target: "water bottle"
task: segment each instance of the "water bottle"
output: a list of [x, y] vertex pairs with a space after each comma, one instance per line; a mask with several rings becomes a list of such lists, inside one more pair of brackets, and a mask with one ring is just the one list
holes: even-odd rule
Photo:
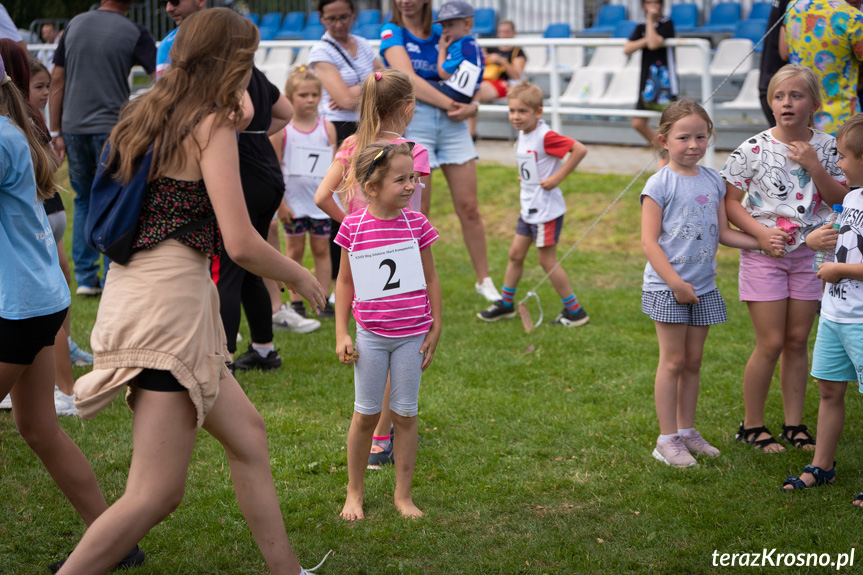
[[[829, 262], [833, 262], [835, 258], [835, 250], [818, 250], [815, 254], [813, 262], [813, 270], [817, 271], [822, 263]], [[838, 229], [840, 226], [838, 221], [844, 207], [840, 204], [833, 204], [833, 211], [828, 218], [827, 223], [832, 223], [831, 229]]]

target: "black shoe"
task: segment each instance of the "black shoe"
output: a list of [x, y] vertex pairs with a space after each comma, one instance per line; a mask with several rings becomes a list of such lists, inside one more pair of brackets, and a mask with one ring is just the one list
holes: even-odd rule
[[[145, 560], [145, 553], [136, 545], [132, 551], [112, 569], [112, 571], [128, 569], [134, 567], [142, 565]], [[66, 559], [64, 559], [48, 566], [47, 568], [50, 573], [56, 573], [65, 563]]]
[[572, 313], [565, 309], [557, 317], [552, 324], [562, 325], [566, 327], [575, 327], [584, 325], [589, 322], [589, 317], [582, 306], [577, 312]]
[[256, 368], [265, 371], [274, 370], [280, 368], [282, 364], [281, 358], [276, 350], [269, 352], [267, 356], [263, 357], [249, 344], [248, 351], [235, 359], [232, 365], [235, 371], [245, 371]]
[[307, 318], [305, 304], [301, 301], [297, 302], [292, 302], [291, 305], [292, 309], [297, 312], [297, 314], [304, 318]]
[[334, 313], [334, 308], [328, 301], [323, 309], [318, 310], [317, 314], [319, 319], [333, 319], [335, 314]]
[[391, 438], [386, 449], [381, 446], [381, 445], [373, 443], [371, 449], [368, 459], [367, 469], [381, 469], [381, 466], [394, 463], [393, 452], [393, 442]]
[[483, 311], [477, 314], [477, 317], [487, 322], [493, 322], [502, 319], [514, 318], [517, 312], [514, 305], [506, 306], [502, 300], [497, 300], [489, 307]]

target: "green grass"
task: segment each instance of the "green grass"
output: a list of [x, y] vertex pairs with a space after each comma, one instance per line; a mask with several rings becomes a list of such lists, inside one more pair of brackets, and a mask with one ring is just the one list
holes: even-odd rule
[[[652, 393], [658, 348], [652, 322], [640, 312], [640, 287], [644, 261], [639, 245], [638, 184], [564, 264], [591, 319], [586, 327], [567, 330], [547, 325], [561, 306], [547, 282], [539, 291], [547, 323], [528, 335], [517, 320], [488, 325], [473, 317], [485, 305], [473, 291], [473, 275], [442, 176], [436, 174], [432, 220], [443, 236], [434, 249], [444, 293], [444, 330], [434, 363], [424, 376], [420, 400], [420, 443], [413, 495], [426, 517], [416, 521], [402, 520], [392, 506], [393, 468], [367, 474], [366, 520], [352, 525], [338, 519], [347, 479], [344, 444], [352, 410], [352, 372], [335, 361], [332, 322], [310, 335], [276, 334], [285, 366], [275, 373], [242, 375], [240, 382], [268, 424], [274, 476], [288, 530], [301, 562], [310, 567], [330, 548], [336, 552], [321, 571], [328, 574], [726, 573], [763, 571], [713, 566], [712, 553], [744, 553], [776, 548], [778, 553], [845, 553], [860, 543], [863, 514], [848, 503], [863, 486], [863, 421], [857, 391], [849, 392], [845, 433], [839, 449], [837, 486], [789, 494], [778, 489], [787, 474], [798, 474], [811, 455], [800, 451], [766, 456], [733, 441], [742, 413], [741, 375], [754, 341], [745, 306], [737, 301], [735, 253], [721, 249], [718, 284], [728, 304], [730, 322], [713, 328], [706, 346], [697, 426], [723, 455], [686, 470], [668, 468], [650, 457], [658, 429]], [[222, 450], [203, 432], [193, 455], [184, 503], [141, 542], [149, 557], [137, 574], [248, 574], [267, 570], [237, 507]], [[0, 412], [0, 573], [42, 573], [45, 565], [69, 552], [84, 531], [80, 520], [16, 432], [10, 414]], [[60, 423], [89, 458], [109, 502], [122, 494], [131, 454], [131, 413], [119, 399], [92, 422], [63, 417]], [[517, 190], [513, 169], [484, 165], [479, 168], [480, 196], [494, 278], [500, 286], [517, 210]], [[628, 181], [628, 177], [574, 174], [563, 184], [569, 208], [561, 246], [569, 247]], [[86, 345], [98, 302], [74, 296], [74, 339]], [[776, 381], [767, 402], [767, 424], [777, 432], [782, 422], [781, 396]], [[543, 276], [531, 253], [519, 294], [523, 294]], [[818, 400], [817, 388], [810, 384], [804, 420], [814, 430]], [[822, 573], [830, 567], [767, 567], [765, 573]], [[863, 561], [863, 550], [856, 549], [855, 562]]]

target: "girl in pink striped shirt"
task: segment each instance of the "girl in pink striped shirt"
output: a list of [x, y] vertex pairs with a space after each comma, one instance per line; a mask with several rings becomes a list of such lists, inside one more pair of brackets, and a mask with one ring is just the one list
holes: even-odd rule
[[[423, 514], [412, 502], [411, 487], [417, 449], [418, 396], [421, 375], [431, 362], [441, 331], [441, 291], [430, 246], [439, 237], [423, 214], [406, 209], [416, 186], [411, 142], [403, 143], [372, 143], [356, 156], [349, 181], [357, 181], [369, 206], [344, 218], [335, 243], [342, 247], [342, 260], [336, 287], [336, 352], [342, 363], [355, 365], [355, 406], [347, 441], [348, 475], [347, 498], [340, 517], [349, 520], [363, 519], [364, 476], [373, 433], [381, 413], [388, 371], [391, 378], [390, 409], [395, 429], [394, 454], [397, 461], [394, 503], [404, 517], [419, 517]], [[356, 346], [348, 333], [349, 311], [352, 307], [357, 326]]]

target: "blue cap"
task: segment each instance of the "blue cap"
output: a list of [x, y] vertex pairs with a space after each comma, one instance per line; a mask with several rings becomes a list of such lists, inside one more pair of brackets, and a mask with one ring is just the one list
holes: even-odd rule
[[443, 4], [438, 11], [438, 16], [434, 23], [439, 23], [450, 20], [470, 18], [474, 16], [474, 9], [466, 2], [462, 0], [452, 0]]

